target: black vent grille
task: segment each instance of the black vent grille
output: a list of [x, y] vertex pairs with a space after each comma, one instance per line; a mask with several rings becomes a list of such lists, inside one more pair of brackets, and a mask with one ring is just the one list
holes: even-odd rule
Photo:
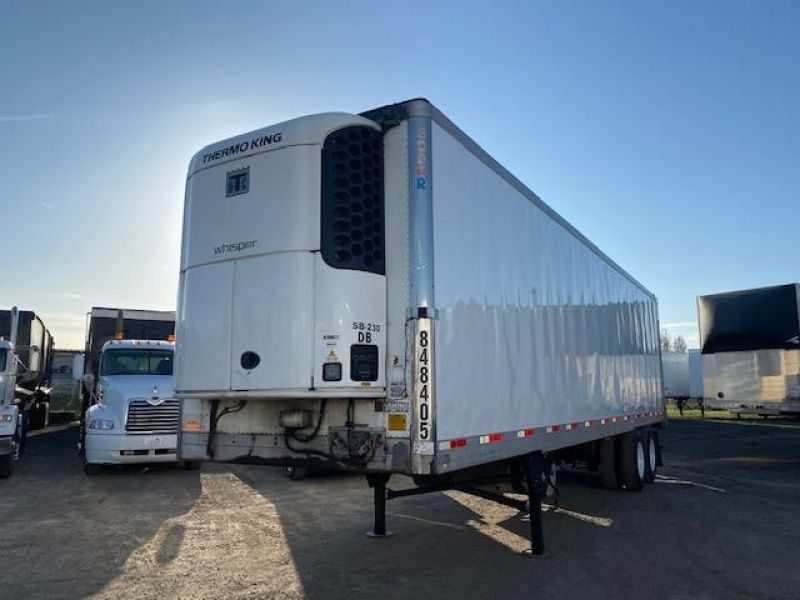
[[354, 126], [338, 130], [327, 136], [322, 153], [322, 185], [321, 246], [322, 256], [326, 263], [335, 268], [367, 271], [385, 275], [383, 161], [382, 133], [369, 127]]

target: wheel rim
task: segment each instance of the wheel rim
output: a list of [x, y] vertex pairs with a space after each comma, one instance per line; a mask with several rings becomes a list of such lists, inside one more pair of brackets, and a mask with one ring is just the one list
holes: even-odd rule
[[641, 440], [637, 440], [636, 445], [636, 453], [637, 471], [639, 478], [643, 478], [645, 473], [645, 451]]
[[648, 444], [649, 464], [651, 472], [654, 474], [656, 472], [657, 458], [657, 452], [655, 440], [652, 436], [649, 439]]

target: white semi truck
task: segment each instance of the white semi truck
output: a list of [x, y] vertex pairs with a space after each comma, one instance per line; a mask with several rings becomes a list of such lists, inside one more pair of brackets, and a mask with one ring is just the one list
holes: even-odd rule
[[12, 474], [15, 462], [24, 448], [28, 429], [41, 429], [47, 425], [49, 410], [49, 394], [50, 358], [52, 354], [53, 339], [40, 318], [32, 311], [20, 311], [15, 307], [8, 311], [0, 311], [0, 478], [7, 478]]
[[[82, 381], [87, 399], [87, 406], [83, 415], [79, 448], [84, 472], [90, 475], [99, 473], [105, 465], [170, 462], [177, 462], [177, 437], [179, 425], [179, 403], [173, 392], [174, 343], [171, 339], [174, 325], [174, 313], [166, 312], [96, 308], [90, 313], [86, 354], [76, 355], [72, 376]], [[165, 340], [125, 339], [125, 331], [143, 332], [143, 326], [150, 333], [163, 333]], [[200, 462], [186, 462], [187, 469], [198, 469]], [[98, 343], [103, 344], [94, 353]], [[106, 340], [110, 333], [113, 338]]]
[[[665, 420], [656, 298], [491, 157], [428, 101], [417, 99], [360, 114], [331, 113], [303, 117], [212, 144], [196, 154], [188, 168], [177, 324], [176, 395], [183, 400], [179, 453], [183, 459], [347, 470], [365, 473], [376, 503], [373, 535], [386, 535], [385, 501], [398, 496], [454, 488], [486, 496], [486, 487], [506, 480], [515, 491], [528, 490], [533, 554], [542, 553], [541, 500], [559, 460], [580, 460], [599, 469], [607, 486], [637, 490], [653, 478], [661, 459], [656, 430]], [[418, 488], [393, 491], [385, 487], [393, 472], [412, 476]]]

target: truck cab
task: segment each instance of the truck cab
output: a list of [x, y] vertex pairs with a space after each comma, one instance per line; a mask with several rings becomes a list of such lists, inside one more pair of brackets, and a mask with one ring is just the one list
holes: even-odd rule
[[0, 338], [0, 478], [6, 478], [11, 475], [15, 461], [19, 456], [24, 435], [23, 418], [15, 399], [16, 383], [16, 362], [13, 343]]
[[[85, 415], [81, 452], [84, 470], [88, 474], [96, 474], [106, 465], [172, 462], [177, 461], [177, 440], [180, 406], [173, 392], [173, 372], [174, 342], [147, 340], [113, 340], [105, 343], [102, 348], [92, 402]], [[199, 464], [187, 462], [187, 468], [195, 468]]]

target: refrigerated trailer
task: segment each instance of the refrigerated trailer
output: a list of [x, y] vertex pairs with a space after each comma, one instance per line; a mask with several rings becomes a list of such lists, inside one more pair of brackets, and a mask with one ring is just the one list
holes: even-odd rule
[[[665, 421], [656, 297], [562, 218], [427, 101], [420, 98], [360, 114], [332, 113], [303, 117], [212, 144], [193, 156], [187, 175], [177, 326], [176, 393], [183, 401], [179, 454], [184, 459], [348, 470], [365, 473], [375, 495], [375, 535], [385, 534], [385, 499], [451, 487], [486, 494], [484, 487], [505, 479], [530, 495], [533, 553], [542, 552], [540, 504], [555, 463], [567, 457], [600, 467], [605, 484], [637, 490], [653, 478], [660, 456], [655, 428]], [[411, 475], [418, 487], [412, 490], [386, 490], [392, 473]]]
[[752, 412], [762, 414], [800, 414], [800, 284], [790, 284], [701, 296], [697, 298], [702, 360], [703, 386], [706, 406], [739, 412]]

